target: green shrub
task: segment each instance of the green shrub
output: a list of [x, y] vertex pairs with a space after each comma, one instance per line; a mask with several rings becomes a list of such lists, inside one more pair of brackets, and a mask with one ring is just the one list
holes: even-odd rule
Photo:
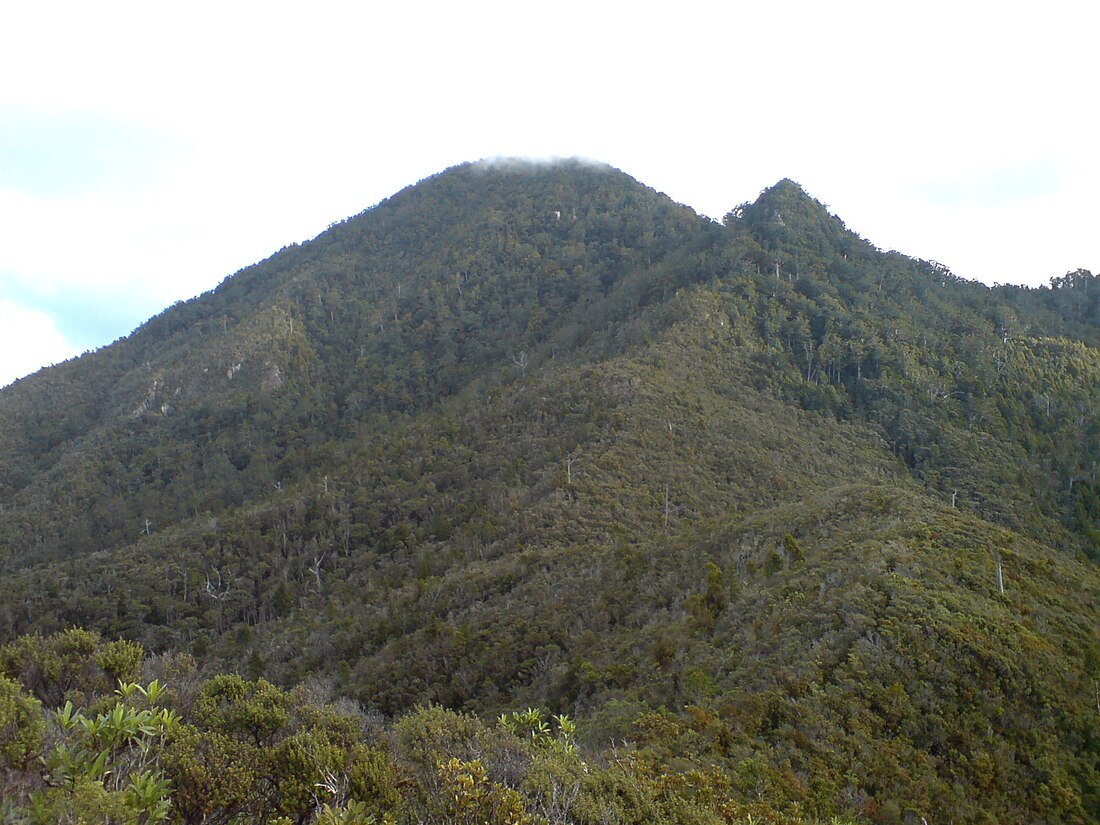
[[260, 808], [264, 801], [259, 772], [260, 755], [257, 746], [236, 740], [217, 731], [201, 731], [191, 725], [183, 725], [174, 737], [165, 754], [165, 770], [175, 789], [173, 797], [174, 805], [185, 821], [225, 821], [236, 815], [244, 815]]
[[349, 756], [347, 770], [348, 794], [352, 799], [364, 804], [369, 812], [377, 816], [383, 816], [387, 813], [396, 810], [401, 801], [398, 789], [396, 772], [391, 756], [384, 750], [364, 744], [357, 744], [352, 750]]
[[67, 699], [82, 707], [90, 706], [97, 698], [110, 697], [119, 682], [135, 682], [139, 677], [144, 656], [141, 646], [133, 642], [121, 640], [104, 643], [98, 633], [72, 627], [48, 636], [24, 635], [0, 648], [0, 674], [21, 683], [25, 689], [50, 708], [60, 707]]
[[209, 730], [216, 730], [259, 746], [270, 742], [289, 722], [293, 699], [289, 694], [264, 680], [247, 681], [234, 674], [213, 676], [202, 688], [194, 704], [194, 716], [197, 725]]
[[23, 692], [18, 684], [0, 675], [0, 768], [23, 769], [42, 746], [45, 724], [39, 701]]

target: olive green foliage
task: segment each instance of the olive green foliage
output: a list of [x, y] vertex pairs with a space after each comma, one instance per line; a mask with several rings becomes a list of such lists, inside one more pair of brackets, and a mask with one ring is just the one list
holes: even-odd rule
[[440, 800], [430, 820], [458, 825], [533, 825], [536, 821], [524, 809], [522, 797], [519, 793], [491, 781], [479, 760], [464, 762], [454, 757], [437, 766], [441, 788]]
[[46, 637], [24, 636], [0, 648], [0, 673], [20, 681], [40, 700], [54, 707], [69, 697], [84, 702], [90, 690], [98, 694], [109, 693], [119, 681], [129, 682], [137, 677], [142, 655], [142, 647], [132, 642], [121, 640], [103, 643], [97, 633], [73, 628]]
[[40, 702], [23, 692], [19, 684], [0, 676], [0, 769], [23, 768], [40, 747], [43, 740], [45, 726], [40, 710]]
[[167, 752], [167, 772], [176, 789], [175, 804], [186, 819], [220, 821], [242, 816], [259, 821], [265, 817], [288, 817], [295, 822], [307, 817], [321, 804], [353, 798], [356, 802], [385, 805], [394, 802], [389, 788], [379, 778], [384, 772], [370, 760], [371, 751], [356, 747], [359, 731], [355, 720], [325, 709], [304, 705], [302, 699], [263, 680], [249, 681], [235, 675], [218, 675], [204, 683], [190, 710], [194, 723], [185, 724]]
[[529, 708], [523, 711], [514, 711], [501, 715], [498, 720], [498, 724], [510, 733], [523, 737], [530, 737], [531, 742], [536, 748], [547, 749], [569, 754], [574, 752], [576, 727], [575, 722], [565, 715], [553, 715], [549, 722], [544, 719], [542, 710]]
[[[135, 683], [119, 683], [116, 702], [107, 711], [91, 714], [75, 708], [70, 700], [53, 713], [53, 720], [58, 739], [40, 758], [44, 788], [30, 792], [30, 820], [34, 822], [67, 821], [91, 821], [162, 822], [169, 816], [171, 784], [160, 768], [160, 759], [166, 744], [179, 728], [179, 716], [172, 710], [158, 706], [164, 692], [155, 679], [147, 688]], [[94, 690], [94, 685], [84, 685], [86, 689]]]
[[[537, 709], [505, 713], [494, 728], [472, 716], [433, 706], [415, 709], [388, 726], [371, 724], [359, 708], [315, 705], [304, 692], [285, 692], [265, 682], [220, 674], [204, 681], [195, 700], [181, 705], [179, 695], [158, 682], [119, 684], [109, 710], [94, 714], [70, 703], [48, 712], [23, 693], [23, 713], [8, 726], [20, 743], [19, 762], [9, 762], [2, 812], [6, 821], [34, 823], [124, 823], [309, 822], [351, 825], [386, 823], [537, 825], [544, 823], [738, 823], [749, 810], [758, 822], [811, 822], [760, 803], [742, 804], [733, 799], [731, 783], [718, 772], [669, 772], [640, 754], [590, 763], [575, 741], [577, 725], [562, 715], [546, 723]], [[52, 741], [42, 741], [44, 716], [52, 725]], [[95, 683], [81, 683], [75, 687], [94, 696]]]
[[[0, 672], [53, 710], [69, 699], [91, 719], [114, 708], [116, 684], [161, 679], [182, 721], [159, 762], [183, 821], [516, 818], [563, 822], [809, 821], [843, 816], [878, 822], [1092, 821], [1100, 818], [1100, 755], [1095, 696], [1100, 677], [1100, 480], [1100, 285], [1082, 270], [1035, 289], [970, 284], [937, 264], [875, 249], [789, 180], [713, 224], [608, 167], [468, 165], [444, 172], [229, 279], [214, 292], [167, 310], [124, 341], [1, 390]], [[368, 717], [327, 708], [300, 684], [315, 685]], [[158, 655], [138, 674], [135, 642]]]

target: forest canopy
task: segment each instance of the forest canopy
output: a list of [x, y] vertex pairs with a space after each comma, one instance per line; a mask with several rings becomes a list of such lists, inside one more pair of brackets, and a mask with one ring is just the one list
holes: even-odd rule
[[[325, 821], [773, 822], [1089, 822], [1100, 818], [1100, 730], [1098, 724], [1100, 549], [1100, 284], [1082, 269], [1036, 289], [968, 283], [939, 264], [877, 249], [787, 179], [713, 223], [608, 166], [568, 162], [534, 167], [468, 164], [445, 171], [153, 318], [126, 340], [0, 389], [0, 712], [11, 810], [71, 816], [78, 806], [135, 821]], [[112, 717], [134, 728], [108, 747], [86, 732]], [[299, 786], [279, 777], [299, 765]]]

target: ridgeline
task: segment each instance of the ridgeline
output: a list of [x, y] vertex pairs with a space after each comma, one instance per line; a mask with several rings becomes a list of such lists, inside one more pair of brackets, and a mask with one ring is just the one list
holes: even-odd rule
[[[0, 672], [12, 679], [8, 706], [0, 693], [0, 758], [14, 812], [37, 786], [61, 810], [98, 781], [100, 803], [144, 811], [103, 778], [61, 779], [31, 769], [56, 732], [4, 750], [8, 730], [28, 732], [35, 709], [5, 729], [5, 707], [108, 707], [115, 680], [161, 679], [181, 729], [160, 739], [168, 821], [417, 822], [819, 822], [1086, 822], [1100, 820], [1100, 478], [1100, 282], [1088, 271], [1069, 273], [1038, 289], [968, 283], [936, 264], [877, 249], [787, 179], [713, 223], [609, 166], [479, 162], [447, 170], [153, 318], [128, 338], [0, 389]], [[226, 791], [209, 778], [243, 763], [254, 773]], [[262, 733], [247, 723], [253, 704], [283, 709]], [[279, 792], [286, 764], [317, 781]]]

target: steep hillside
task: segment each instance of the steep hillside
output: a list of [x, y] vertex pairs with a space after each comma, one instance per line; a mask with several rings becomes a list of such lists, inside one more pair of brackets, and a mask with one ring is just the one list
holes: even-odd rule
[[291, 248], [229, 279], [217, 291], [166, 311], [127, 339], [94, 354], [25, 379], [0, 395], [2, 489], [7, 518], [0, 534], [8, 566], [115, 547], [197, 513], [212, 514], [326, 466], [334, 444], [385, 427], [392, 417], [419, 411], [515, 363], [521, 371], [606, 327], [609, 292], [623, 280], [652, 277], [672, 251], [679, 255], [709, 228], [704, 220], [607, 167], [570, 164], [558, 167], [462, 166], [410, 188], [303, 247]]
[[430, 702], [487, 716], [529, 705], [578, 716], [582, 741], [671, 771], [715, 771], [731, 799], [767, 801], [793, 817], [842, 814], [880, 822], [1088, 821], [1100, 816], [1100, 736], [1094, 691], [1100, 675], [1097, 462], [1100, 458], [1100, 377], [1093, 275], [1077, 272], [1046, 290], [984, 289], [929, 263], [875, 250], [789, 180], [714, 225], [610, 168], [568, 165], [470, 165], [445, 172], [155, 318], [128, 340], [0, 391], [4, 582], [0, 626], [6, 638], [78, 625], [288, 685], [313, 679], [373, 710], [396, 715]]
[[1081, 322], [1095, 315], [1096, 276], [1074, 272], [1045, 290], [991, 289], [957, 279], [939, 265], [879, 252], [857, 238], [788, 180], [729, 216], [724, 259], [737, 276], [723, 279], [727, 300], [739, 317], [752, 318], [763, 350], [757, 353], [753, 382], [806, 409], [824, 410], [839, 418], [863, 420], [880, 431], [916, 478], [962, 508], [1040, 539], [1079, 547], [1097, 558], [1095, 483], [1100, 444], [1097, 325]]

